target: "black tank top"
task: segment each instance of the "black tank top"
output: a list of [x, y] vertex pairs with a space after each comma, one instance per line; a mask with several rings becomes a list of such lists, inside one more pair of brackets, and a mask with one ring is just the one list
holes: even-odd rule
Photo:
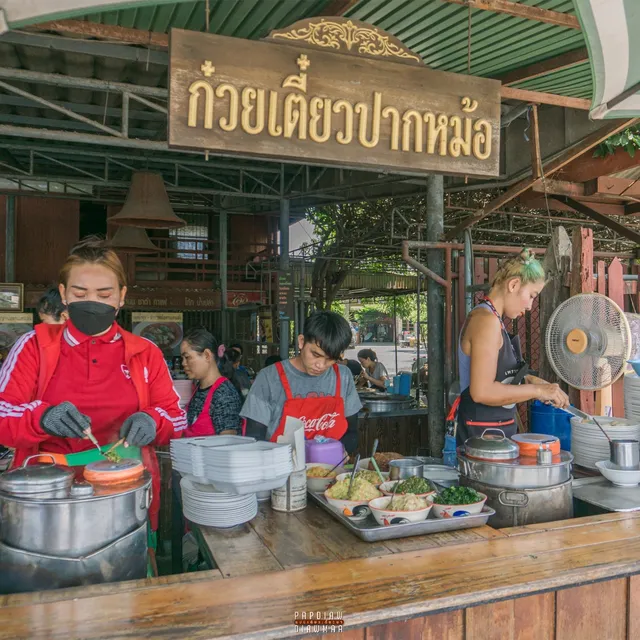
[[[472, 398], [469, 387], [462, 392], [458, 412], [457, 441], [459, 445], [471, 436], [480, 436], [485, 429], [494, 428], [501, 429], [507, 438], [517, 433], [517, 426], [515, 420], [516, 408], [515, 404], [499, 407], [490, 406], [475, 402]], [[503, 343], [499, 351], [495, 381], [509, 385], [522, 365], [522, 360], [519, 336], [511, 337], [502, 324], [502, 331]]]

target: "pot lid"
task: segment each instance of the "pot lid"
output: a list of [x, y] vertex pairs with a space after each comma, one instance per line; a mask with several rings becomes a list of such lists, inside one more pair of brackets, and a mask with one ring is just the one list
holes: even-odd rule
[[28, 465], [29, 459], [46, 457], [42, 455], [28, 457], [22, 466], [4, 473], [0, 477], [0, 490], [10, 494], [23, 494], [39, 493], [53, 489], [67, 488], [71, 485], [75, 472], [69, 467], [53, 463], [40, 463]]
[[85, 466], [84, 477], [87, 482], [99, 484], [111, 484], [129, 482], [140, 477], [144, 471], [144, 467], [140, 461], [132, 459], [123, 459], [116, 462], [105, 460], [91, 463]]
[[519, 457], [519, 448], [516, 443], [506, 438], [503, 431], [496, 429], [486, 429], [481, 436], [475, 436], [470, 438], [465, 441], [465, 452], [467, 456], [471, 457], [494, 460], [509, 460]]

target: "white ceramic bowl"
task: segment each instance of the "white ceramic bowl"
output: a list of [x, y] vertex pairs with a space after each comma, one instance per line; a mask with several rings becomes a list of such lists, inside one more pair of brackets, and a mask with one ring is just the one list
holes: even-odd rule
[[350, 500], [341, 500], [332, 498], [327, 495], [327, 491], [323, 494], [329, 504], [329, 505], [343, 515], [353, 520], [364, 520], [371, 512], [368, 500], [362, 500], [358, 501]]
[[[341, 473], [337, 478], [338, 481], [340, 481], [350, 477], [351, 473], [352, 472], [344, 472], [346, 473]], [[388, 481], [389, 477], [389, 473], [387, 472], [381, 472], [382, 477], [387, 481]], [[373, 483], [377, 487], [379, 487], [381, 483], [379, 482], [375, 482], [377, 483]], [[371, 471], [368, 469], [362, 469], [360, 467], [358, 471], [364, 471], [362, 470]]]
[[[332, 477], [311, 477], [307, 474], [307, 486], [310, 491], [319, 493], [323, 493], [336, 479], [336, 477], [344, 472], [343, 467], [337, 467], [332, 473]], [[307, 463], [306, 466], [307, 470], [312, 467], [320, 467], [328, 471], [332, 469], [334, 465], [323, 463]]]
[[609, 460], [595, 462], [597, 467], [603, 476], [615, 485], [623, 487], [636, 487], [640, 482], [640, 470], [628, 470], [620, 469], [613, 465]]
[[420, 522], [426, 520], [433, 505], [428, 501], [428, 506], [423, 509], [415, 511], [410, 511], [390, 510], [387, 508], [392, 498], [388, 496], [374, 499], [369, 502], [369, 507], [375, 519], [380, 525], [385, 526], [415, 522]]
[[480, 492], [478, 492], [482, 499], [481, 501], [475, 503], [463, 505], [443, 505], [433, 502], [433, 513], [436, 518], [441, 518], [463, 517], [468, 515], [479, 514], [482, 510], [487, 499], [486, 495]]
[[[384, 495], [388, 496], [392, 496], [395, 488], [396, 484], [400, 482], [404, 482], [404, 480], [398, 480], [394, 481], [388, 481], [380, 485], [379, 489]], [[427, 492], [418, 494], [413, 494], [419, 497], [426, 497], [436, 493], [435, 489]], [[405, 494], [397, 492], [396, 495], [403, 495]]]

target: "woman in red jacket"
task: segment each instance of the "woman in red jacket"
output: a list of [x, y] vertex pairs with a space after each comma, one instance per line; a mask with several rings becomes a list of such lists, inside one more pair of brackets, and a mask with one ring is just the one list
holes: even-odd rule
[[120, 328], [115, 319], [126, 298], [126, 280], [124, 270], [118, 256], [100, 240], [90, 239], [73, 248], [60, 273], [60, 294], [69, 314], [69, 320], [63, 325], [39, 324], [16, 342], [0, 371], [0, 444], [17, 449], [13, 464], [18, 465], [28, 456], [40, 452], [71, 454], [87, 450], [93, 446], [85, 437], [89, 427], [101, 446], [126, 438], [126, 445], [141, 447], [143, 463], [153, 477], [153, 500], [150, 509], [151, 528], [157, 530], [160, 490], [159, 469], [153, 446], [167, 444], [171, 438], [180, 436], [187, 424], [161, 351], [153, 344]]

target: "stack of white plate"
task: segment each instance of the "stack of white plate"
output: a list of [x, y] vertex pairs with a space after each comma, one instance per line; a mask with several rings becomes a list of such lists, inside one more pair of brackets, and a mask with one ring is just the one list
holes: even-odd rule
[[251, 444], [235, 445], [203, 449], [203, 463], [202, 476], [206, 477], [217, 489], [230, 493], [243, 494], [261, 492], [282, 487], [293, 470], [292, 446], [267, 442], [256, 442]]
[[170, 449], [173, 469], [184, 475], [188, 475], [200, 478], [206, 483], [206, 479], [204, 476], [204, 465], [203, 452], [212, 447], [221, 447], [231, 445], [241, 445], [255, 443], [255, 439], [247, 437], [228, 435], [222, 436], [209, 436], [175, 439], [170, 442]]
[[640, 421], [640, 377], [634, 373], [627, 373], [624, 377], [624, 397], [625, 417], [628, 419]]
[[251, 520], [257, 515], [258, 505], [255, 494], [243, 495], [232, 495], [219, 492], [211, 485], [196, 483], [187, 478], [182, 478], [181, 485], [184, 517], [192, 522], [201, 525], [222, 528], [237, 526]]
[[[610, 459], [609, 441], [594, 422], [584, 422], [581, 418], [573, 417], [571, 421], [571, 451], [574, 456], [574, 463], [585, 468], [597, 470], [596, 462]], [[640, 424], [634, 420], [611, 417], [596, 417], [611, 439], [631, 439], [640, 440]]]

